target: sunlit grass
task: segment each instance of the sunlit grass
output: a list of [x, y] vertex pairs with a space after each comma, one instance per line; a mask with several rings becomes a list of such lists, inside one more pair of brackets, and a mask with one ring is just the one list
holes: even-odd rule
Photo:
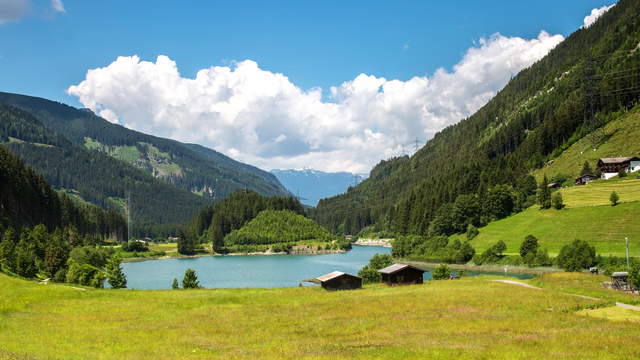
[[15, 358], [167, 359], [186, 358], [312, 358], [317, 359], [358, 358], [455, 358], [520, 359], [543, 358], [628, 358], [640, 352], [640, 327], [623, 322], [616, 322], [576, 315], [575, 311], [601, 302], [562, 294], [555, 290], [538, 290], [488, 281], [488, 276], [402, 287], [371, 286], [361, 290], [329, 293], [319, 288], [180, 290], [139, 291], [77, 290], [65, 285], [42, 285], [0, 275], [0, 357]]

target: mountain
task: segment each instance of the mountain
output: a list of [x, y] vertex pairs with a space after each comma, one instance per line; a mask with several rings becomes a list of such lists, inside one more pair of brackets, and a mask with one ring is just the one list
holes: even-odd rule
[[249, 165], [243, 164], [214, 151], [198, 145], [184, 143], [141, 133], [109, 122], [87, 109], [77, 109], [64, 104], [36, 97], [0, 92], [0, 104], [10, 105], [28, 111], [47, 128], [65, 136], [72, 143], [126, 162], [165, 182], [205, 197], [214, 198], [224, 198], [237, 189], [250, 189], [266, 195], [283, 195], [287, 193], [285, 189], [272, 174]]
[[133, 233], [148, 235], [154, 233], [148, 228], [152, 224], [173, 224], [185, 222], [201, 207], [211, 203], [210, 200], [164, 182], [142, 170], [98, 151], [93, 151], [82, 146], [73, 144], [64, 136], [46, 127], [36, 118], [26, 111], [8, 105], [0, 105], [0, 142], [10, 151], [19, 156], [22, 161], [44, 176], [47, 182], [56, 188], [106, 209], [112, 209], [124, 214], [125, 200], [129, 195], [131, 202], [131, 216], [134, 224]]
[[353, 186], [363, 180], [364, 176], [347, 172], [329, 173], [310, 169], [300, 170], [280, 170], [276, 169], [271, 171], [284, 186], [292, 193], [300, 197], [301, 203], [312, 206], [316, 206], [320, 199], [330, 197], [344, 192], [351, 186]]
[[577, 141], [633, 106], [640, 97], [640, 2], [633, 0], [621, 0], [591, 26], [578, 29], [544, 58], [518, 74], [490, 101], [473, 115], [441, 131], [413, 156], [406, 156], [382, 161], [372, 170], [369, 178], [344, 194], [320, 201], [312, 217], [335, 232], [356, 234], [365, 227], [374, 225], [381, 231], [427, 235], [434, 219], [441, 214], [444, 219], [452, 204], [461, 194], [483, 199], [488, 190], [498, 185], [514, 187], [531, 172], [543, 166]]

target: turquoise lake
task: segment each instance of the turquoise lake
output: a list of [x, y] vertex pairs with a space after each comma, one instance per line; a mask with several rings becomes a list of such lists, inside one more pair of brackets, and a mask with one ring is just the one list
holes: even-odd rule
[[[384, 254], [391, 253], [389, 248], [373, 246], [353, 246], [353, 250], [340, 254], [314, 255], [279, 255], [257, 256], [223, 256], [180, 259], [153, 260], [124, 263], [122, 265], [127, 277], [127, 287], [131, 289], [169, 289], [174, 278], [181, 280], [186, 270], [190, 267], [196, 271], [201, 286], [208, 288], [260, 288], [293, 287], [299, 286], [302, 280], [313, 278], [334, 271], [339, 271], [355, 274], [366, 264], [373, 255], [379, 253]], [[508, 274], [520, 278], [527, 278], [531, 276], [523, 274]], [[431, 273], [427, 272], [424, 279], [430, 279]], [[467, 275], [478, 275], [473, 272], [467, 272]], [[313, 285], [308, 283], [302, 283], [306, 286]]]

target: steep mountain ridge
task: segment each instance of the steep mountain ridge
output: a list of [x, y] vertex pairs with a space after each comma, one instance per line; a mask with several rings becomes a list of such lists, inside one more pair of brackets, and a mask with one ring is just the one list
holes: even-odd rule
[[217, 198], [224, 198], [236, 190], [248, 188], [265, 195], [285, 195], [287, 191], [272, 174], [249, 165], [240, 163], [219, 153], [201, 146], [183, 143], [138, 132], [109, 122], [97, 116], [87, 109], [77, 109], [67, 105], [45, 99], [23, 95], [0, 92], [0, 104], [11, 105], [29, 112], [41, 122], [44, 126], [61, 134], [74, 144], [87, 147], [131, 164], [166, 182], [206, 197]]
[[20, 157], [23, 162], [37, 171], [55, 188], [70, 190], [85, 200], [106, 209], [112, 209], [124, 213], [124, 198], [131, 196], [131, 213], [134, 224], [133, 234], [150, 234], [149, 224], [174, 224], [187, 221], [201, 207], [211, 203], [207, 199], [171, 185], [153, 177], [141, 170], [100, 152], [88, 150], [82, 146], [74, 145], [62, 135], [46, 127], [36, 118], [26, 111], [7, 105], [0, 105], [0, 140], [7, 149]]
[[[345, 194], [321, 201], [313, 215], [316, 220], [336, 232], [355, 233], [374, 222], [386, 230], [395, 230], [398, 223], [406, 224], [406, 232], [426, 235], [429, 224], [442, 205], [454, 201], [460, 194], [483, 194], [486, 189], [497, 184], [515, 185], [518, 179], [552, 159], [566, 146], [578, 140], [602, 124], [596, 121], [584, 122], [585, 114], [591, 101], [601, 120], [606, 121], [606, 114], [633, 106], [638, 97], [637, 85], [640, 81], [640, 73], [630, 73], [624, 78], [617, 75], [621, 71], [639, 68], [640, 60], [640, 1], [621, 0], [595, 23], [589, 27], [578, 29], [544, 58], [518, 74], [488, 103], [470, 117], [441, 131], [412, 157], [402, 157], [383, 161], [373, 169], [369, 178]], [[635, 92], [615, 91], [634, 88]]]

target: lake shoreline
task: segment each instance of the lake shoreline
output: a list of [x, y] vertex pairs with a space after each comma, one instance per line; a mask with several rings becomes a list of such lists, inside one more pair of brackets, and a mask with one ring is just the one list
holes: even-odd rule
[[330, 250], [311, 250], [305, 251], [297, 250], [293, 252], [272, 252], [268, 251], [264, 252], [232, 253], [224, 254], [212, 253], [189, 255], [166, 256], [144, 257], [137, 257], [125, 258], [121, 261], [124, 263], [149, 261], [154, 260], [189, 259], [207, 257], [243, 256], [263, 256], [286, 255], [324, 255], [345, 253], [347, 250], [335, 249]]
[[[451, 270], [463, 270], [479, 272], [500, 272], [524, 274], [541, 275], [545, 273], [562, 272], [563, 270], [551, 267], [541, 267], [533, 268], [514, 266], [508, 266], [496, 264], [490, 265], [480, 265], [458, 264], [447, 264]], [[405, 259], [399, 258], [401, 259], [394, 259], [399, 262], [426, 268], [435, 268], [443, 263]]]
[[366, 246], [380, 246], [390, 248], [392, 247], [392, 243], [393, 239], [376, 239], [363, 238], [356, 240], [355, 245]]

